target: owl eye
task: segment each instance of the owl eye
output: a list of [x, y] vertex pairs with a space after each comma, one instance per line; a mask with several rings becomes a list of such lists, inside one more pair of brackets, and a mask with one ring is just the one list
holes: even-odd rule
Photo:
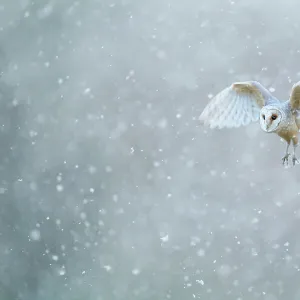
[[277, 115], [272, 115], [271, 119], [274, 120], [278, 119], [277, 118]]

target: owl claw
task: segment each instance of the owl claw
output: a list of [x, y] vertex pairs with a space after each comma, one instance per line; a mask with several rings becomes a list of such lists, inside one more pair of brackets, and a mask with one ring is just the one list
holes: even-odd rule
[[282, 159], [282, 164], [285, 165], [285, 164], [288, 165], [288, 159], [290, 155], [290, 153], [286, 153], [286, 154]]
[[299, 162], [295, 155], [292, 157], [293, 166], [295, 166], [296, 162], [299, 163]]

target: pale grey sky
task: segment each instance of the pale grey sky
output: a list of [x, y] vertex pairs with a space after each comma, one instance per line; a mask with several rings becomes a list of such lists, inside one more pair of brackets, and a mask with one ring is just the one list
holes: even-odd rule
[[299, 5], [296, 0], [269, 2], [253, 1], [187, 0], [159, 1], [107, 0], [21, 1], [2, 0], [0, 7], [0, 123], [1, 127], [0, 170], [1, 225], [0, 238], [0, 298], [4, 300], [133, 300], [194, 299], [217, 300], [299, 300], [300, 241], [298, 237], [300, 210], [299, 167], [284, 169], [279, 163], [286, 146], [277, 136], [264, 134], [256, 123], [246, 128], [213, 131], [200, 126], [197, 119], [210, 97], [232, 82], [238, 80], [258, 80], [269, 88], [275, 89], [275, 95], [284, 100], [288, 98], [292, 84], [300, 79]]

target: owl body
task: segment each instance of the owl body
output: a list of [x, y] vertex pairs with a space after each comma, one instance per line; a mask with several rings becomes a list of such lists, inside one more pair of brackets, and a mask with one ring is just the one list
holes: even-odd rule
[[291, 106], [289, 101], [284, 101], [286, 102], [282, 102], [276, 106], [280, 110], [282, 117], [282, 121], [281, 119], [280, 125], [275, 131], [276, 134], [282, 138], [287, 142], [294, 141], [292, 142], [298, 144], [298, 134], [300, 127], [300, 119], [297, 117], [300, 116], [300, 111], [298, 110], [292, 111]]
[[285, 155], [282, 159], [283, 163], [287, 163], [289, 155], [288, 150], [291, 143], [293, 143], [294, 150], [293, 157], [293, 165], [298, 161], [295, 155], [295, 150], [298, 144], [298, 134], [300, 127], [300, 81], [293, 86], [289, 100], [282, 102], [275, 97], [262, 85], [256, 81], [249, 81], [245, 82], [237, 82], [226, 88], [217, 94], [207, 105], [200, 116], [200, 120], [206, 125], [208, 125], [212, 128], [228, 128], [244, 126], [259, 120], [261, 129], [268, 133], [275, 133], [287, 142], [287, 149]]

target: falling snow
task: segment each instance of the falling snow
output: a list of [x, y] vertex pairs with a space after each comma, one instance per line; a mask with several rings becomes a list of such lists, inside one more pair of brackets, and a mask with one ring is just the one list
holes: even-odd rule
[[298, 300], [300, 296], [299, 279], [300, 270], [298, 232], [300, 217], [300, 168], [282, 168], [279, 156], [284, 153], [284, 142], [261, 131], [258, 123], [226, 130], [213, 130], [200, 124], [198, 117], [205, 106], [221, 89], [236, 81], [257, 80], [282, 101], [288, 99], [292, 83], [300, 80], [299, 18], [296, 0], [292, 0], [272, 5], [267, 1], [176, 0], [172, 1], [51, 0], [29, 1], [2, 0], [0, 4], [0, 125], [2, 142], [0, 151], [1, 251], [0, 300], [56, 299], [61, 300], [83, 299], [90, 300], [118, 299], [147, 300], [217, 299], [228, 300]]
[[30, 237], [33, 241], [37, 241], [40, 240], [41, 236], [41, 234], [39, 230], [35, 229], [36, 230], [32, 230], [30, 233]]

